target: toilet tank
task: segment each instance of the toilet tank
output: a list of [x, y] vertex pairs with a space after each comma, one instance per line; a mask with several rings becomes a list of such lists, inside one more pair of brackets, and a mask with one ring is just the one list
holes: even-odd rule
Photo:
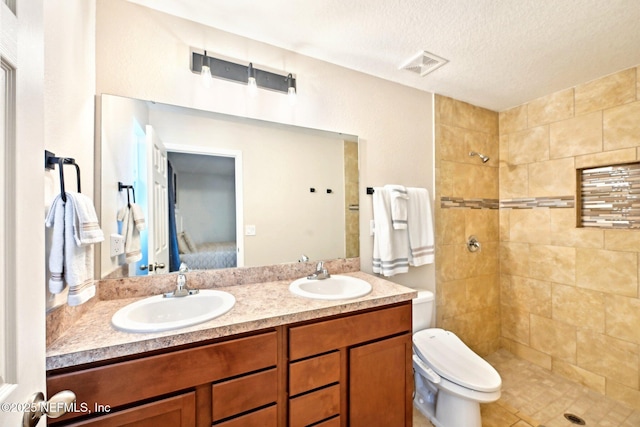
[[434, 294], [430, 291], [419, 291], [417, 297], [412, 300], [412, 321], [413, 319], [412, 332], [414, 333], [421, 330], [426, 329], [431, 327], [432, 318], [434, 301]]

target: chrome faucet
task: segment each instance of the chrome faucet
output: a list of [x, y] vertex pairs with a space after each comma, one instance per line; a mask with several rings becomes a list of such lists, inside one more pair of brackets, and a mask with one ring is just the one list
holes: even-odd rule
[[307, 279], [312, 280], [323, 280], [331, 277], [331, 276], [328, 271], [324, 266], [324, 265], [323, 261], [319, 261], [317, 264], [315, 272], [307, 276]]
[[166, 293], [163, 295], [165, 298], [176, 297], [183, 297], [199, 293], [198, 289], [191, 290], [187, 288], [186, 281], [186, 274], [189, 270], [185, 263], [181, 263], [178, 274], [177, 279], [177, 283], [176, 290], [173, 292]]

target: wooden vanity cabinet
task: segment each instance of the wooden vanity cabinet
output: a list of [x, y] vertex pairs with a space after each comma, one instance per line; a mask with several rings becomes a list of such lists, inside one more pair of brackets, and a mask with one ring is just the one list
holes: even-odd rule
[[[48, 421], [50, 426], [133, 427], [265, 427], [354, 427], [383, 425], [397, 427], [412, 426], [411, 301], [380, 308], [289, 325], [245, 336], [144, 356], [139, 356], [113, 362], [49, 372], [47, 379], [48, 396], [67, 388], [77, 395], [77, 410], [58, 419]], [[97, 414], [94, 409], [108, 409]]]
[[412, 423], [412, 404], [413, 382], [411, 358], [411, 302], [399, 305], [307, 324], [289, 327], [289, 427], [314, 426], [369, 427], [375, 425], [411, 427]]
[[[273, 331], [185, 349], [98, 366], [57, 373], [49, 373], [47, 380], [48, 396], [66, 388], [75, 392], [77, 397], [77, 410], [55, 420], [48, 419], [49, 425], [108, 427], [131, 426], [204, 427], [214, 425], [229, 427], [240, 425], [249, 426], [253, 424], [233, 422], [236, 417], [252, 418], [255, 425], [276, 427], [279, 379], [278, 372], [278, 332]], [[102, 415], [95, 415], [95, 409], [102, 409]]]

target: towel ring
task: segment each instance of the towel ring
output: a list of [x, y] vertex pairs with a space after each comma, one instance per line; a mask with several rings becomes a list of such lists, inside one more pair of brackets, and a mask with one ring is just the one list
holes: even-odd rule
[[54, 153], [45, 150], [45, 169], [51, 170], [55, 169], [56, 164], [58, 164], [60, 181], [61, 197], [63, 201], [67, 201], [66, 197], [64, 177], [63, 166], [66, 165], [72, 165], [76, 168], [77, 188], [77, 192], [81, 194], [81, 185], [80, 170], [79, 166], [75, 163], [75, 159], [71, 158], [59, 157], [55, 157]]

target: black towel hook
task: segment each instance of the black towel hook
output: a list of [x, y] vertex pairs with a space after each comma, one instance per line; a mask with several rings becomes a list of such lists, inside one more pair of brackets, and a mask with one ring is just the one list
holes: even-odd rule
[[135, 190], [133, 186], [134, 185], [126, 185], [121, 182], [118, 182], [118, 190], [121, 191], [124, 189], [128, 190], [127, 191], [127, 204], [130, 209], [131, 205], [130, 196], [129, 189], [130, 189], [132, 193], [134, 203], [136, 202], [135, 197]]
[[63, 201], [67, 201], [66, 197], [65, 188], [63, 166], [66, 165], [72, 165], [76, 168], [77, 184], [77, 192], [81, 194], [81, 185], [80, 170], [79, 166], [75, 163], [75, 159], [71, 158], [61, 157], [56, 157], [54, 153], [45, 150], [45, 169], [51, 170], [55, 169], [56, 163], [58, 166], [60, 179], [61, 197]]

